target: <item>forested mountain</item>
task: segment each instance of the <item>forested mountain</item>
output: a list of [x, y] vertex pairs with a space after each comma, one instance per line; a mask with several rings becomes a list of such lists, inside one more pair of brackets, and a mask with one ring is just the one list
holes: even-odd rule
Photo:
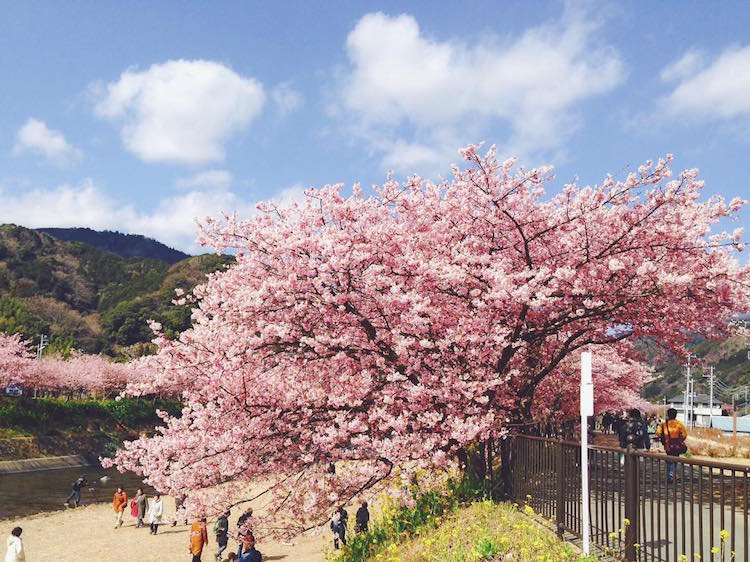
[[87, 228], [39, 228], [35, 230], [51, 235], [58, 240], [82, 242], [99, 249], [116, 255], [125, 258], [133, 257], [154, 259], [173, 264], [189, 257], [187, 254], [169, 247], [155, 240], [142, 235], [126, 234], [110, 231], [97, 231]]
[[44, 233], [14, 225], [0, 225], [0, 332], [19, 332], [35, 343], [41, 333], [50, 335], [52, 349], [65, 352], [73, 347], [88, 352], [105, 352], [113, 355], [141, 353], [152, 337], [146, 322], [150, 318], [162, 323], [168, 335], [173, 335], [187, 328], [190, 322], [190, 309], [171, 305], [175, 288], [190, 289], [203, 280], [205, 274], [216, 270], [231, 262], [232, 257], [211, 255], [190, 257], [171, 265], [164, 260], [132, 257], [124, 258], [84, 243], [58, 240]]
[[[748, 355], [750, 344], [744, 337], [736, 336], [723, 340], [715, 341], [698, 338], [690, 344], [690, 351], [694, 356], [691, 361], [696, 393], [709, 393], [708, 379], [702, 376], [708, 373], [708, 368], [713, 365], [716, 378], [726, 387], [738, 387], [750, 384], [750, 359]], [[685, 389], [685, 369], [686, 357], [654, 361], [656, 368], [655, 379], [644, 388], [644, 396], [653, 401], [660, 401], [665, 397], [681, 396]], [[726, 398], [725, 402], [729, 402], [728, 396], [719, 397]], [[742, 402], [744, 405], [744, 394]]]

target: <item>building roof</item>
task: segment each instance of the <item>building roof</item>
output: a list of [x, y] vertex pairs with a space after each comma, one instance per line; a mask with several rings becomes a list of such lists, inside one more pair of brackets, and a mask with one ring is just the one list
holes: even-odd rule
[[[710, 405], [710, 398], [709, 394], [695, 393], [694, 404], [703, 404]], [[668, 403], [673, 404], [682, 404], [684, 401], [684, 394], [679, 395], [668, 399]], [[717, 397], [714, 397], [714, 406], [720, 406], [721, 402]]]
[[[719, 429], [726, 432], [733, 432], [733, 418], [729, 416], [715, 416], [712, 421], [712, 427]], [[750, 418], [745, 417], [739, 418], [738, 416], [737, 421], [737, 433], [750, 434]]]

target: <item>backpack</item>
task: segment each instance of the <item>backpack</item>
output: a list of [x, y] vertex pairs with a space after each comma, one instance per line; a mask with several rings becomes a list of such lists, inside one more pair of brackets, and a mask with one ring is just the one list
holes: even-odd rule
[[687, 447], [683, 439], [678, 438], [673, 440], [669, 431], [669, 425], [667, 421], [662, 424], [662, 430], [661, 441], [667, 454], [673, 456], [678, 456], [687, 452]]
[[630, 445], [637, 449], [646, 448], [646, 430], [645, 425], [641, 420], [635, 419], [628, 419], [623, 426], [623, 435], [621, 437], [621, 446], [625, 448]]

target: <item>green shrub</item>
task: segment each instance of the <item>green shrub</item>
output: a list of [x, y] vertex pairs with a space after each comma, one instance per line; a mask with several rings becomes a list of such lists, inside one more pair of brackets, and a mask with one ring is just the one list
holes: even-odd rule
[[154, 400], [133, 399], [127, 398], [121, 400], [101, 399], [69, 400], [58, 398], [0, 397], [0, 427], [33, 433], [46, 433], [51, 430], [82, 430], [87, 428], [90, 420], [105, 423], [115, 421], [132, 428], [155, 425], [160, 422], [156, 414], [157, 409], [166, 411], [173, 415], [179, 414], [180, 406], [179, 402], [158, 399]]

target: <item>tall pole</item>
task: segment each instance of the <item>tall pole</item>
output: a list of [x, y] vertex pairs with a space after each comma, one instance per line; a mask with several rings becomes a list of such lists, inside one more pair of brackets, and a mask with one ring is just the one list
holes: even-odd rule
[[686, 386], [684, 407], [685, 411], [685, 421], [687, 427], [692, 427], [692, 417], [691, 394], [692, 379], [691, 376], [691, 359], [693, 355], [689, 353], [687, 356], [686, 371]]
[[714, 368], [712, 365], [710, 368], [709, 385], [710, 383], [710, 409], [709, 413], [710, 425], [712, 428], [713, 416], [713, 407], [714, 385]]
[[581, 356], [581, 376], [580, 399], [581, 427], [581, 503], [582, 549], [585, 556], [589, 554], [590, 533], [589, 524], [590, 519], [589, 508], [589, 485], [588, 462], [588, 416], [593, 415], [593, 392], [592, 369], [592, 352], [583, 352]]
[[733, 423], [733, 431], [734, 449], [733, 454], [736, 454], [737, 446], [737, 413], [735, 407], [735, 393], [733, 393], [732, 396]]

